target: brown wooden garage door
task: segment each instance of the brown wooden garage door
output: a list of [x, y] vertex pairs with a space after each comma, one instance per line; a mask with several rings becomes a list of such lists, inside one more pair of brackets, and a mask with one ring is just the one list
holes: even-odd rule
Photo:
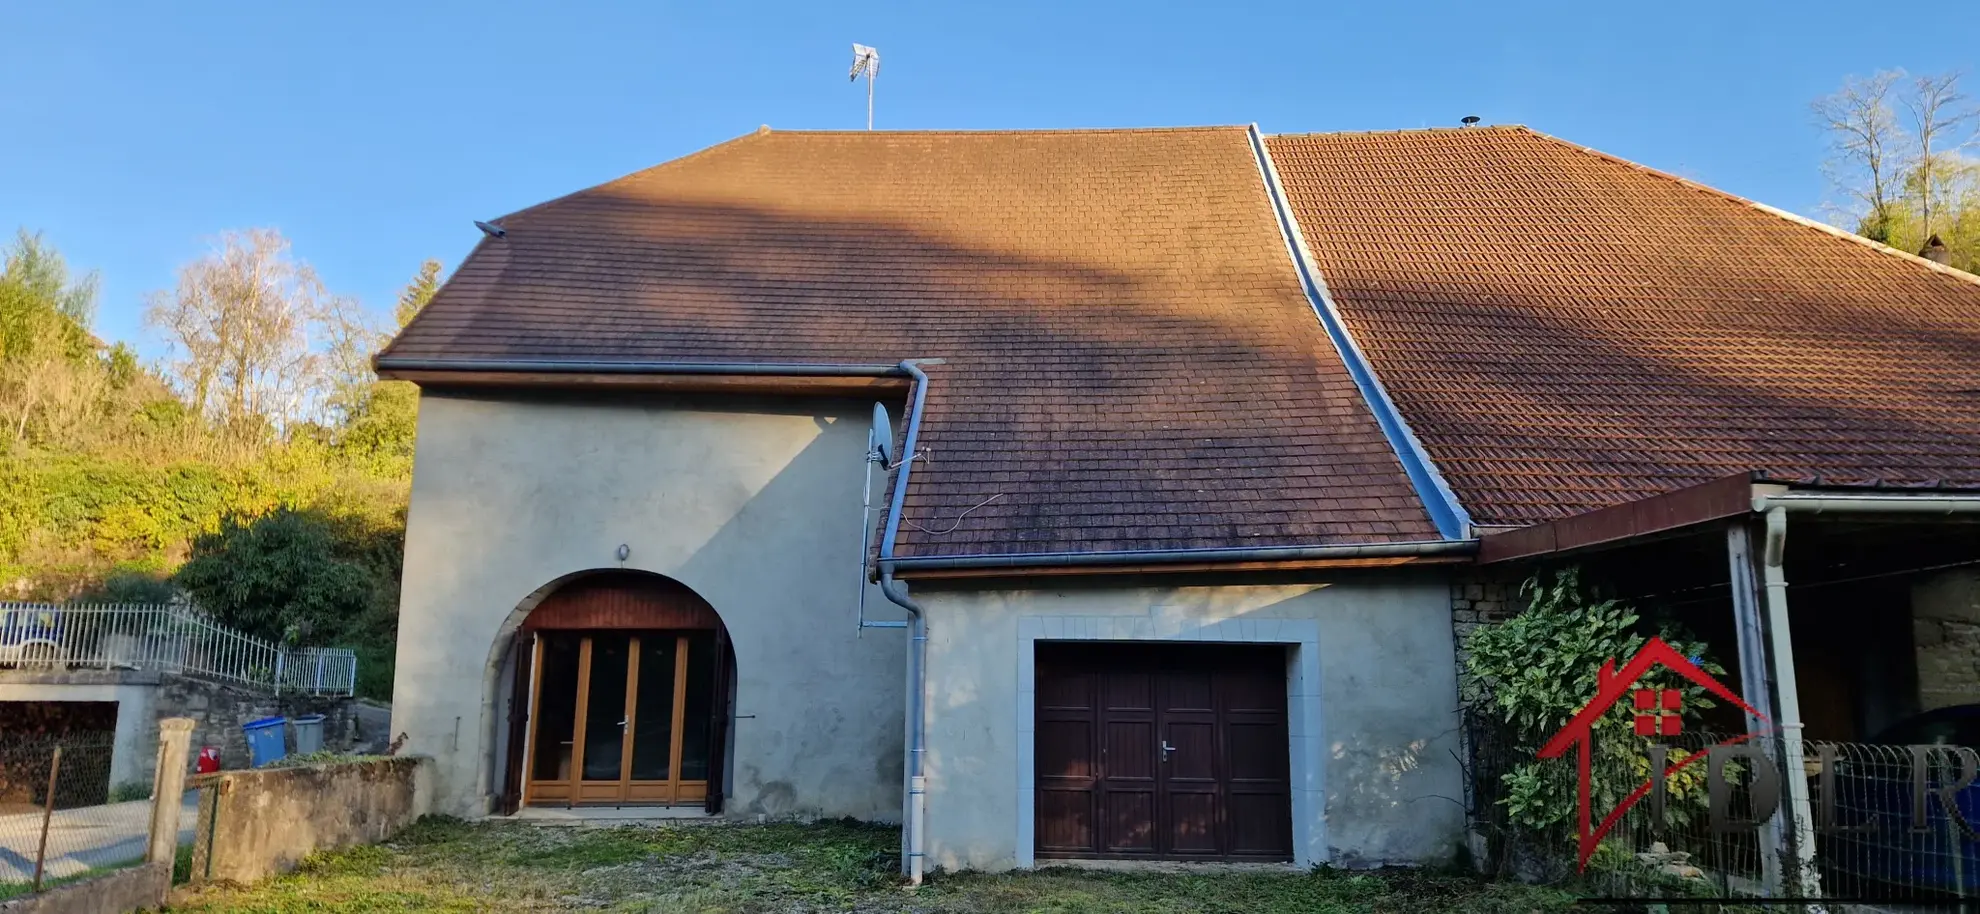
[[1036, 856], [1043, 857], [1292, 860], [1285, 650], [1279, 647], [1184, 645], [1145, 646], [1086, 642], [1038, 644], [1036, 662]]

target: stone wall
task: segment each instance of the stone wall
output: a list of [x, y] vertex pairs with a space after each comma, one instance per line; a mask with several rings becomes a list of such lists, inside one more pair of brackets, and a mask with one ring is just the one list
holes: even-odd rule
[[1926, 710], [1953, 705], [1980, 702], [1980, 572], [1962, 568], [1927, 577], [1912, 584], [1913, 645], [1916, 656], [1920, 710]]
[[[186, 717], [197, 721], [192, 741], [194, 758], [202, 746], [219, 746], [223, 767], [230, 769], [248, 768], [250, 759], [242, 724], [266, 717], [283, 716], [292, 719], [307, 714], [324, 714], [324, 748], [344, 751], [351, 746], [354, 699], [303, 695], [280, 695], [189, 677], [166, 676], [159, 687], [156, 702], [157, 718]], [[288, 738], [289, 751], [294, 750], [292, 726]]]
[[0, 914], [121, 914], [161, 907], [165, 902], [171, 885], [172, 867], [171, 862], [156, 862], [126, 868], [90, 878], [49, 888], [40, 893], [0, 901]]
[[1517, 570], [1498, 566], [1490, 567], [1460, 566], [1453, 570], [1450, 586], [1451, 611], [1457, 663], [1461, 676], [1466, 658], [1465, 644], [1472, 632], [1481, 627], [1502, 621], [1517, 612], [1519, 586], [1525, 575]]
[[288, 871], [312, 852], [381, 841], [431, 810], [432, 761], [427, 758], [403, 757], [220, 773], [197, 779], [201, 792], [191, 872], [193, 882], [224, 881], [247, 883]]

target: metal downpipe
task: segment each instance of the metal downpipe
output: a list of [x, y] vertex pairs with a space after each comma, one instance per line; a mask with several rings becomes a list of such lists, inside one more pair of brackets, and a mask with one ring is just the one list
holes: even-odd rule
[[1819, 877], [1815, 869], [1813, 819], [1807, 780], [1803, 775], [1804, 751], [1796, 669], [1791, 640], [1784, 561], [1787, 526], [1786, 508], [1776, 505], [1766, 509], [1762, 572], [1778, 715], [1776, 724], [1781, 734], [1782, 775], [1788, 798], [1786, 814], [1790, 817], [1783, 830], [1792, 837], [1792, 871], [1788, 876], [1806, 898], [1819, 897]]
[[908, 756], [909, 784], [907, 824], [908, 828], [908, 858], [906, 867], [910, 885], [919, 886], [924, 878], [925, 787], [926, 781], [923, 766], [924, 717], [926, 626], [921, 608], [905, 591], [890, 571], [884, 571], [881, 578], [881, 590], [892, 601], [911, 613], [908, 665], [909, 692], [908, 701]]
[[925, 712], [927, 627], [923, 609], [894, 577], [894, 553], [904, 505], [905, 494], [916, 451], [928, 380], [914, 360], [905, 360], [898, 366], [912, 377], [914, 391], [902, 449], [900, 472], [894, 486], [880, 552], [880, 586], [884, 595], [911, 615], [908, 651], [907, 764], [909, 779], [907, 819], [907, 873], [911, 887], [920, 885], [924, 877], [925, 822], [924, 725]]

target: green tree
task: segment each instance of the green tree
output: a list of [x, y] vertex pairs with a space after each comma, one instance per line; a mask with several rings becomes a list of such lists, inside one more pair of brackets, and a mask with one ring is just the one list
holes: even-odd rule
[[12, 333], [20, 322], [38, 314], [62, 317], [83, 342], [93, 318], [98, 292], [98, 280], [94, 273], [71, 278], [65, 261], [59, 253], [45, 245], [40, 234], [19, 229], [14, 243], [4, 254], [4, 269], [0, 269], [0, 321], [0, 347], [0, 353], [15, 354], [18, 340]]
[[0, 266], [0, 404], [16, 445], [34, 436], [71, 437], [88, 425], [101, 406], [110, 380], [89, 329], [97, 294], [96, 276], [71, 277], [64, 259], [37, 235], [21, 229]]
[[[418, 389], [410, 382], [373, 380], [360, 397], [354, 398], [354, 407], [347, 412], [338, 439], [338, 447], [346, 456], [362, 462], [379, 473], [410, 473], [417, 423]], [[418, 273], [400, 294], [395, 312], [398, 324], [403, 329], [425, 306], [439, 289], [442, 266], [439, 261], [429, 259], [422, 264]], [[380, 348], [386, 339], [382, 333], [376, 339]]]
[[217, 531], [195, 538], [189, 559], [173, 577], [173, 582], [216, 620], [251, 635], [280, 643], [321, 645], [346, 640], [357, 634], [375, 611], [376, 583], [369, 568], [352, 558], [348, 544], [340, 542], [339, 522], [320, 512], [282, 508], [258, 517], [229, 516]]
[[400, 295], [395, 311], [396, 324], [403, 329], [425, 307], [440, 287], [440, 276], [443, 266], [439, 260], [429, 259], [423, 262], [416, 277]]

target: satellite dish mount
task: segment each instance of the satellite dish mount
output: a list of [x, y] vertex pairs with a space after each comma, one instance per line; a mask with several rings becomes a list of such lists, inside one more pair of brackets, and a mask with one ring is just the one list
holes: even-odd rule
[[872, 424], [869, 434], [867, 460], [891, 467], [893, 463], [893, 431], [890, 415], [883, 404], [874, 403]]

